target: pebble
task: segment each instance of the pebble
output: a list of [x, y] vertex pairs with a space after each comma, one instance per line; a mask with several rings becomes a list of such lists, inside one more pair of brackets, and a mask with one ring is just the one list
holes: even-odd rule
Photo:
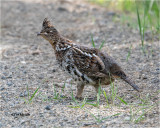
[[10, 75], [6, 78], [12, 78], [12, 75]]
[[115, 16], [117, 14], [114, 12], [108, 12], [107, 15], [111, 16]]
[[145, 76], [141, 79], [147, 79], [147, 77]]
[[11, 75], [7, 76], [2, 76], [1, 79], [5, 80], [9, 78], [13, 78], [12, 77]]
[[46, 110], [50, 110], [51, 109], [49, 105], [48, 104], [45, 108]]
[[42, 79], [45, 77], [42, 75], [41, 75], [37, 78]]
[[160, 71], [160, 68], [155, 69], [158, 71]]
[[62, 11], [60, 12], [64, 11], [68, 11], [66, 8], [62, 7], [58, 7], [58, 11]]
[[5, 88], [3, 86], [0, 90], [3, 91]]
[[56, 72], [56, 69], [53, 69], [52, 71], [53, 73]]
[[153, 79], [151, 83], [159, 83], [160, 82], [159, 79], [154, 79], [154, 81]]
[[2, 76], [1, 79], [4, 80], [7, 78], [4, 76]]
[[85, 123], [84, 126], [94, 125], [93, 124], [93, 123]]
[[126, 121], [130, 121], [130, 117], [128, 116], [127, 116], [123, 119]]
[[20, 93], [19, 97], [20, 95], [20, 97], [24, 97], [28, 95], [27, 91], [23, 92], [25, 93]]
[[23, 71], [24, 74], [28, 73], [26, 72], [28, 71]]
[[107, 126], [103, 126], [105, 125], [101, 126], [101, 128], [107, 128]]
[[8, 82], [7, 83], [8, 86], [12, 86], [14, 84], [10, 81]]

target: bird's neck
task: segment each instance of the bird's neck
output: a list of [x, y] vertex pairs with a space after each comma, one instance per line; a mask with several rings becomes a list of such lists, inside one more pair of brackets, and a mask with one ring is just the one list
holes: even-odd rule
[[53, 36], [51, 40], [48, 40], [50, 44], [51, 44], [54, 49], [55, 50], [57, 46], [58, 45], [64, 40], [62, 36], [58, 35], [54, 36]]

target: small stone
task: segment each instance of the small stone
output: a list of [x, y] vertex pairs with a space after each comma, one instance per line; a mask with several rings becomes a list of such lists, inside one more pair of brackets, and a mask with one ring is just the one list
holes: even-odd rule
[[60, 7], [59, 6], [58, 11], [62, 12], [65, 11], [69, 11], [67, 9], [63, 7]]
[[147, 79], [146, 75], [145, 77], [144, 75], [143, 79]]
[[48, 104], [45, 108], [46, 110], [50, 110], [51, 109], [49, 105]]
[[3, 91], [5, 88], [3, 86], [0, 90]]
[[7, 78], [4, 76], [2, 76], [1, 79], [4, 80]]
[[159, 79], [155, 79], [151, 81], [153, 82], [151, 83], [159, 83]]
[[7, 72], [3, 72], [3, 75], [7, 76], [9, 74]]
[[143, 79], [147, 79], [147, 76], [144, 74], [142, 74], [141, 78]]
[[93, 124], [92, 123], [85, 123], [84, 126], [88, 126]]
[[28, 71], [23, 71], [24, 74], [28, 73], [26, 72]]
[[27, 91], [25, 91], [25, 92], [20, 94], [19, 96], [22, 97], [24, 97], [28, 95]]
[[128, 116], [124, 118], [124, 120], [129, 121], [130, 121], [130, 117]]
[[45, 77], [42, 75], [41, 75], [37, 78], [42, 79]]
[[108, 127], [103, 125], [101, 128], [106, 128]]
[[13, 84], [13, 83], [9, 81], [10, 82], [7, 82], [8, 87], [9, 86], [12, 86]]
[[5, 65], [4, 69], [8, 69], [7, 65], [6, 67]]
[[12, 78], [12, 75], [10, 75], [6, 78]]
[[117, 14], [114, 12], [108, 12], [107, 15], [111, 16], [115, 16]]
[[65, 98], [65, 96], [64, 95], [60, 95], [61, 98]]
[[56, 72], [56, 69], [53, 69], [52, 71], [53, 73]]
[[85, 113], [84, 118], [88, 118], [88, 114], [86, 114]]

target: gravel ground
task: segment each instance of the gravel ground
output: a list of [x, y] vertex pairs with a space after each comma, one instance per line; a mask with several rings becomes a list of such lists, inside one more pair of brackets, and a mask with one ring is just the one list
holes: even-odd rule
[[[153, 52], [149, 51], [147, 55], [143, 55], [140, 45], [140, 39], [138, 30], [131, 28], [129, 24], [123, 24], [118, 21], [122, 17], [115, 12], [111, 12], [93, 5], [90, 5], [83, 0], [38, 0], [8, 1], [2, 0], [1, 4], [1, 31], [0, 54], [0, 98], [1, 106], [0, 127], [4, 128], [17, 127], [72, 127], [99, 127], [103, 128], [108, 127], [158, 127], [159, 123], [158, 94], [159, 86], [159, 76], [160, 70], [158, 62], [159, 60], [159, 42], [158, 37], [151, 37], [149, 32], [146, 33], [145, 45], [147, 49], [152, 49]], [[144, 115], [145, 119], [137, 124], [131, 121], [130, 107], [119, 103], [121, 102], [117, 98], [115, 101], [115, 105], [109, 101], [109, 107], [106, 107], [106, 99], [101, 95], [99, 107], [95, 107], [91, 105], [86, 105], [82, 108], [71, 108], [77, 104], [72, 99], [72, 89], [75, 96], [76, 91], [76, 84], [60, 70], [56, 62], [53, 50], [49, 43], [35, 35], [41, 30], [42, 21], [46, 17], [52, 20], [57, 29], [66, 37], [82, 45], [91, 46], [91, 34], [93, 34], [97, 48], [103, 40], [105, 40], [105, 44], [102, 50], [104, 50], [117, 60], [127, 73], [143, 90], [140, 94], [133, 89], [121, 80], [114, 81], [118, 89], [117, 93], [120, 97], [124, 97], [125, 102], [137, 104], [140, 103], [139, 97], [149, 102], [149, 104], [155, 107]], [[86, 86], [84, 92], [83, 96], [94, 98], [96, 94], [94, 90], [91, 86]], [[30, 98], [39, 86], [39, 88], [31, 103], [28, 103], [28, 94]], [[131, 43], [132, 45], [131, 55], [127, 63], [126, 59], [129, 51]], [[102, 88], [106, 91], [107, 95], [110, 93], [110, 86], [104, 87]], [[110, 116], [110, 118], [100, 121], [97, 120]], [[116, 116], [111, 116], [118, 113], [120, 113]], [[93, 113], [97, 118], [97, 119], [93, 117]], [[116, 16], [117, 21], [113, 20]], [[82, 101], [77, 101], [81, 104], [82, 104]], [[95, 101], [91, 101], [91, 103], [95, 103]], [[66, 83], [64, 88], [64, 83]]]

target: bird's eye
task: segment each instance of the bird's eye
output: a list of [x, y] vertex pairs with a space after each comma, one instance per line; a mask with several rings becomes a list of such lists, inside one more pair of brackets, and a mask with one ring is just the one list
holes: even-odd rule
[[54, 31], [47, 31], [47, 33], [52, 33]]

